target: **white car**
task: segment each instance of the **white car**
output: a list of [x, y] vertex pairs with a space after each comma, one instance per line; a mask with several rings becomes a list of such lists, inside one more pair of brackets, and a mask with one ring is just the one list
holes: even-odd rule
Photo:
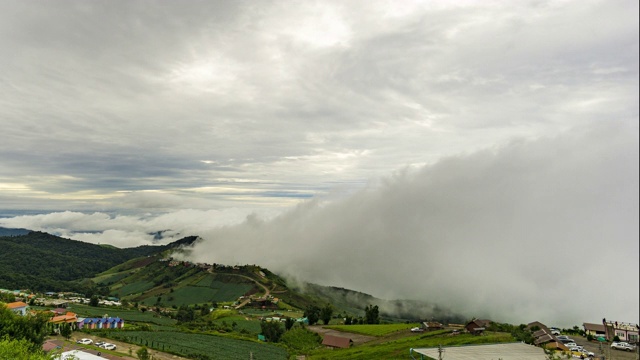
[[109, 343], [104, 343], [106, 344], [102, 344], [100, 347], [107, 350], [115, 350], [117, 345]]
[[626, 342], [614, 342], [611, 344], [611, 348], [619, 350], [634, 351], [635, 351], [636, 348], [635, 345], [632, 345]]
[[410, 331], [413, 332], [422, 332], [425, 330], [419, 327], [414, 327], [413, 329], [412, 327]]
[[90, 339], [86, 338], [83, 338], [79, 340], [78, 339], [76, 343], [85, 345], [89, 345], [93, 343], [94, 342]]

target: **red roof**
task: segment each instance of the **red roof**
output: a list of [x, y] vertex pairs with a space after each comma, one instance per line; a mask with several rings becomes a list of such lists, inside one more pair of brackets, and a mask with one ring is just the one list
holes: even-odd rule
[[23, 307], [29, 306], [26, 303], [22, 302], [11, 302], [13, 303], [9, 303], [6, 305], [8, 309], [13, 309]]
[[333, 347], [342, 348], [348, 348], [352, 345], [351, 344], [353, 341], [349, 338], [340, 337], [326, 334], [323, 339], [322, 345]]

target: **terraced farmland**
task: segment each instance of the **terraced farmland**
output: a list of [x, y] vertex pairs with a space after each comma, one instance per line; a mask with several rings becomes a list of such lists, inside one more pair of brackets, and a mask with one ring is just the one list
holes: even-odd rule
[[289, 354], [282, 348], [271, 344], [240, 340], [232, 338], [201, 334], [192, 334], [169, 331], [150, 332], [138, 331], [108, 331], [107, 336], [114, 339], [147, 346], [159, 350], [187, 357], [194, 357], [199, 356], [205, 359], [218, 360], [245, 360], [251, 357], [255, 360], [286, 360]]
[[139, 281], [129, 284], [125, 285], [116, 290], [118, 294], [122, 297], [123, 296], [139, 293], [141, 293], [154, 287], [154, 283], [149, 281]]

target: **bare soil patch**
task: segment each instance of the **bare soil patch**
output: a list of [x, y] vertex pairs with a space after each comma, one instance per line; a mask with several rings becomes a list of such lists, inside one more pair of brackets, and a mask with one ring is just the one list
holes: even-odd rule
[[315, 332], [321, 335], [329, 334], [334, 336], [350, 338], [354, 343], [356, 345], [362, 344], [376, 339], [376, 337], [359, 334], [347, 332], [339, 331], [331, 329], [324, 328], [323, 326], [317, 325], [312, 326], [308, 326], [308, 330]]

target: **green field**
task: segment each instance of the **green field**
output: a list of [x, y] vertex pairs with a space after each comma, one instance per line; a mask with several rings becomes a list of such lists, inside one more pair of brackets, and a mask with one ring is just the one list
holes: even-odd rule
[[365, 344], [353, 347], [349, 349], [332, 350], [324, 349], [313, 350], [308, 358], [311, 360], [359, 360], [382, 359], [410, 359], [409, 354], [409, 348], [422, 348], [442, 346], [451, 346], [475, 344], [488, 344], [495, 343], [514, 342], [515, 340], [510, 334], [502, 333], [487, 333], [483, 336], [476, 336], [467, 334], [452, 336], [446, 335], [441, 331], [436, 331], [422, 335], [412, 336], [397, 340], [381, 343]]
[[419, 325], [417, 324], [396, 323], [392, 324], [378, 324], [356, 325], [334, 325], [328, 326], [325, 328], [346, 332], [348, 332], [378, 337], [383, 336], [399, 331], [406, 330]]
[[149, 281], [139, 281], [137, 282], [131, 283], [123, 286], [115, 290], [114, 291], [121, 297], [132, 294], [141, 293], [154, 287], [154, 283]]
[[[196, 283], [196, 285], [189, 285], [176, 288], [173, 292], [163, 294], [160, 296], [161, 302], [164, 306], [178, 306], [196, 304], [202, 304], [214, 302], [225, 302], [234, 301], [250, 290], [253, 286], [249, 284], [228, 283], [224, 283], [217, 281], [213, 281], [209, 278], [205, 277]], [[150, 306], [156, 304], [157, 300], [157, 296], [151, 296], [144, 300], [144, 304]], [[206, 284], [209, 286], [199, 286], [199, 284]]]
[[171, 331], [150, 332], [138, 331], [108, 331], [107, 336], [114, 339], [137, 344], [141, 344], [154, 349], [187, 357], [201, 356], [202, 358], [214, 360], [245, 360], [251, 358], [255, 360], [284, 360], [288, 358], [286, 350], [280, 347], [266, 343], [247, 341], [226, 337], [201, 334], [194, 334]]
[[117, 282], [131, 275], [129, 271], [123, 271], [125, 272], [114, 273], [102, 275], [97, 277], [93, 279], [94, 282], [98, 284], [102, 283], [105, 284], [112, 284]]
[[234, 322], [236, 325], [234, 328], [235, 331], [239, 331], [244, 330], [254, 334], [259, 334], [261, 331], [260, 321], [256, 320], [247, 320], [241, 316], [228, 316], [212, 320], [212, 322], [217, 325], [225, 325], [232, 326]]

